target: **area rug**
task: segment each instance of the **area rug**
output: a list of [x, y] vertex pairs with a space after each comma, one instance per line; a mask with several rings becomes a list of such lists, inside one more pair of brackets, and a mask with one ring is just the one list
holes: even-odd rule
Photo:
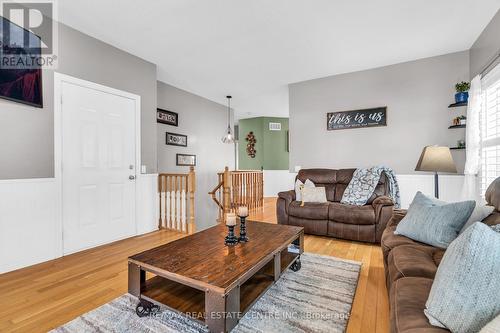
[[[346, 329], [357, 285], [361, 264], [357, 262], [326, 256], [305, 253], [301, 256], [302, 268], [297, 272], [288, 270], [254, 305], [244, 316], [232, 332], [238, 333], [255, 332], [331, 332], [344, 332]], [[105, 332], [146, 332], [151, 333], [170, 332], [174, 333], [183, 332], [203, 333], [208, 332], [205, 326], [196, 321], [162, 307], [157, 314], [140, 319], [134, 311], [138, 301], [136, 297], [126, 294], [116, 299], [83, 315], [51, 332], [58, 333]]]

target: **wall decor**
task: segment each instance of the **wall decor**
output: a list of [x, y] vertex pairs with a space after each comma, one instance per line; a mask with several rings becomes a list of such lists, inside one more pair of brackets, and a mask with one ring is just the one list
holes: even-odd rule
[[377, 108], [364, 109], [351, 111], [333, 112], [327, 113], [327, 130], [336, 130], [356, 128], [372, 127], [387, 126], [387, 107], [379, 107]]
[[[41, 41], [40, 37], [0, 16], [0, 43], [2, 58], [7, 63], [2, 65], [0, 80], [0, 98], [41, 108], [43, 108], [42, 87], [42, 71], [40, 66], [32, 64], [41, 61]], [[28, 38], [30, 42], [28, 46], [24, 44], [24, 38]], [[6, 34], [10, 38], [4, 38], [4, 32]]]
[[178, 126], [178, 114], [174, 112], [158, 108], [157, 109], [157, 122], [160, 123], [169, 125], [174, 126]]
[[186, 154], [176, 154], [176, 165], [179, 166], [196, 166], [196, 155]]
[[187, 147], [187, 136], [185, 135], [173, 133], [166, 132], [166, 143], [167, 145], [171, 145]]
[[247, 146], [246, 151], [248, 156], [252, 157], [250, 158], [254, 158], [256, 157], [256, 153], [255, 144], [257, 141], [254, 135], [253, 131], [252, 131], [248, 133], [245, 139], [247, 142]]

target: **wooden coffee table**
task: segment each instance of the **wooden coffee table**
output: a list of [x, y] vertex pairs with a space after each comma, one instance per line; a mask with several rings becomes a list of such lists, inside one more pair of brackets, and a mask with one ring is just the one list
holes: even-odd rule
[[[303, 251], [304, 228], [299, 227], [248, 221], [247, 226], [249, 242], [230, 247], [224, 245], [224, 239], [228, 229], [223, 225], [216, 226], [178, 240], [132, 256], [128, 260], [128, 292], [140, 298], [140, 308], [161, 304], [171, 309], [185, 314], [206, 324], [211, 332], [227, 332], [234, 328], [240, 318], [274, 282], [278, 280], [283, 272], [290, 267], [294, 270], [300, 269], [300, 255]], [[146, 279], [146, 272], [153, 273], [154, 277]], [[240, 234], [237, 227], [235, 233]]]

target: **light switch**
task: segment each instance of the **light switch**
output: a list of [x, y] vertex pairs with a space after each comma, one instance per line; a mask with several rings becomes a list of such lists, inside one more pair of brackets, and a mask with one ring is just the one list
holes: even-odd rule
[[146, 165], [141, 165], [141, 174], [146, 174], [147, 170], [147, 169]]

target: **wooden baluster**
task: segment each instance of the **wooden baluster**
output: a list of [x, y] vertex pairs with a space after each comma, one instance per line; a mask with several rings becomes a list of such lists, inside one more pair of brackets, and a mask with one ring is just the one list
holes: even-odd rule
[[231, 195], [230, 191], [231, 187], [231, 176], [229, 170], [229, 169], [226, 165], [225, 170], [223, 176], [223, 214], [222, 219], [223, 217], [223, 223], [225, 223], [226, 213], [230, 212], [231, 199]]
[[195, 219], [195, 197], [196, 181], [194, 167], [192, 166], [191, 165], [188, 177], [188, 182], [189, 202], [190, 200], [189, 209], [189, 219], [188, 232], [189, 234], [193, 234], [196, 230]]
[[158, 177], [158, 181], [157, 185], [158, 191], [159, 209], [159, 216], [158, 225], [158, 229], [162, 229], [162, 186], [161, 188], [162, 181], [162, 177], [161, 173]]
[[168, 188], [169, 194], [169, 214], [168, 227], [171, 228], [172, 228], [173, 214], [173, 190], [172, 192], [173, 186], [173, 177], [171, 176], [169, 176], [169, 184]]

